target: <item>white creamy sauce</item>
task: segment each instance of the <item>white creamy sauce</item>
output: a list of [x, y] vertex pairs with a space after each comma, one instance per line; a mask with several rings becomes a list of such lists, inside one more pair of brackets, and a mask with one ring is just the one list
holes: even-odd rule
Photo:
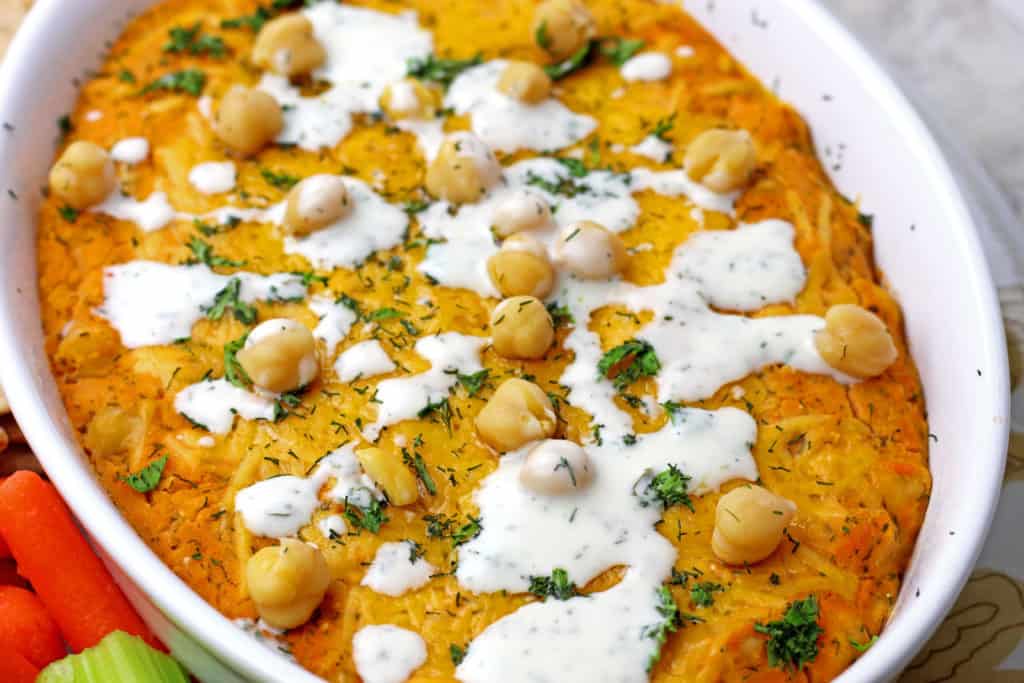
[[284, 273], [265, 276], [242, 272], [229, 276], [217, 274], [204, 265], [176, 265], [140, 260], [107, 267], [104, 271], [104, 303], [94, 312], [109, 322], [119, 332], [123, 344], [128, 348], [168, 344], [190, 336], [193, 324], [203, 317], [221, 291], [236, 277], [240, 282], [239, 298], [245, 302], [284, 300], [304, 297], [306, 292], [300, 276]]
[[632, 184], [631, 188], [634, 192], [649, 190], [664, 196], [685, 196], [699, 208], [732, 215], [737, 194], [719, 194], [692, 180], [684, 170], [656, 171], [641, 168], [631, 171]]
[[148, 157], [150, 149], [149, 141], [145, 138], [137, 137], [123, 139], [114, 144], [110, 151], [110, 156], [114, 161], [132, 165], [140, 163]]
[[492, 148], [499, 151], [512, 152], [521, 149], [544, 150], [556, 150], [575, 144], [596, 129], [598, 123], [591, 117], [574, 113], [556, 99], [550, 98], [536, 104], [524, 103], [499, 91], [497, 85], [508, 63], [504, 60], [495, 60], [466, 70], [455, 79], [448, 91], [445, 103], [460, 115], [469, 115], [472, 120], [472, 130]]
[[691, 57], [696, 53], [693, 47], [684, 45], [676, 48], [675, 53], [676, 56], [682, 58], [687, 58]]
[[665, 54], [657, 52], [644, 52], [631, 58], [622, 65], [620, 72], [624, 80], [632, 82], [637, 81], [660, 81], [672, 74], [672, 60]]
[[630, 150], [633, 154], [646, 157], [660, 163], [669, 163], [674, 148], [672, 144], [654, 135], [649, 135], [639, 143], [631, 147]]
[[357, 343], [343, 352], [336, 361], [334, 368], [340, 382], [349, 382], [357, 379], [364, 379], [394, 371], [397, 367], [388, 355], [378, 340], [372, 339]]
[[650, 478], [673, 464], [692, 478], [689, 489], [697, 495], [718, 488], [722, 483], [736, 478], [755, 480], [759, 474], [749, 450], [757, 435], [756, 423], [747, 413], [730, 407], [715, 411], [682, 409], [662, 431], [638, 436], [635, 445], [625, 448], [619, 442], [588, 446], [594, 477], [590, 486], [574, 494], [554, 496], [536, 494], [522, 486], [518, 476], [529, 447], [502, 456], [498, 469], [485, 479], [473, 497], [480, 509], [482, 533], [460, 548], [457, 577], [461, 586], [479, 592], [526, 592], [531, 576], [549, 575], [555, 567], [567, 570], [570, 580], [580, 586], [614, 566], [628, 566], [624, 579], [611, 589], [584, 597], [529, 605], [492, 624], [473, 641], [464, 662], [457, 668], [457, 678], [467, 683], [491, 683], [495, 681], [644, 681], [648, 660], [658, 645], [645, 634], [645, 628], [659, 623], [656, 591], [670, 573], [676, 550], [654, 528], [663, 510], [645, 491]]
[[85, 120], [89, 122], [95, 122], [101, 120], [103, 117], [103, 112], [98, 110], [91, 110], [85, 114]]
[[190, 170], [188, 177], [190, 184], [199, 192], [206, 195], [220, 194], [231, 191], [236, 185], [236, 168], [234, 163], [230, 161], [223, 162], [206, 162], [195, 165]]
[[403, 683], [418, 668], [426, 661], [427, 653], [426, 645], [420, 634], [391, 625], [365, 626], [354, 634], [352, 642], [353, 659], [358, 673], [365, 683]]
[[197, 108], [202, 116], [211, 121], [213, 117], [213, 99], [208, 95], [203, 95], [197, 99]]
[[89, 209], [91, 211], [108, 215], [118, 219], [134, 222], [137, 226], [145, 232], [151, 232], [163, 228], [176, 217], [176, 212], [170, 204], [166, 193], [159, 191], [154, 191], [144, 200], [140, 201], [129, 195], [123, 194], [120, 188], [116, 188], [103, 202]]
[[[247, 529], [254, 534], [270, 537], [294, 536], [302, 528], [310, 523], [312, 515], [320, 504], [319, 493], [332, 480], [332, 485], [324, 494], [324, 501], [336, 504], [346, 503], [364, 509], [374, 500], [382, 500], [383, 496], [372, 479], [364, 473], [354, 453], [355, 445], [350, 443], [338, 448], [321, 459], [309, 477], [285, 475], [267, 479], [240, 490], [235, 496], [235, 508], [241, 514]], [[330, 522], [325, 520], [329, 527], [319, 526], [327, 537], [331, 528], [339, 529], [338, 536], [345, 532], [344, 521]]]
[[339, 267], [353, 268], [363, 262], [369, 255], [378, 250], [391, 248], [401, 243], [408, 225], [408, 215], [400, 208], [389, 204], [362, 181], [352, 178], [345, 178], [345, 184], [353, 205], [352, 211], [343, 218], [305, 237], [289, 237], [285, 239], [285, 253], [303, 255], [318, 269], [328, 270]]
[[415, 547], [407, 541], [385, 543], [380, 546], [361, 583], [378, 593], [396, 597], [421, 587], [428, 582], [436, 569], [421, 557], [415, 557]]
[[269, 398], [250, 392], [223, 379], [201, 381], [187, 387], [178, 393], [174, 403], [176, 411], [215, 434], [225, 434], [231, 430], [236, 415], [248, 420], [272, 420], [274, 416], [274, 401]]
[[445, 138], [444, 119], [438, 118], [424, 120], [422, 119], [409, 118], [395, 121], [394, 125], [401, 130], [415, 136], [425, 159], [429, 162], [436, 158]]
[[318, 294], [310, 299], [308, 306], [318, 316], [319, 321], [313, 331], [313, 336], [324, 343], [327, 356], [332, 357], [338, 345], [348, 334], [352, 325], [358, 320], [355, 312], [343, 304], [338, 302], [332, 297], [322, 294]]
[[405, 76], [408, 58], [425, 57], [433, 51], [432, 35], [419, 27], [416, 12], [391, 14], [333, 3], [319, 3], [302, 11], [312, 24], [317, 38], [327, 51], [326, 63], [313, 74], [318, 79], [330, 83], [332, 87], [316, 97], [305, 97], [284, 78], [271, 74], [264, 74], [259, 87], [275, 98], [284, 108], [285, 127], [277, 140], [312, 151], [335, 146], [352, 130], [352, 114], [377, 112], [380, 95], [388, 84]]
[[457, 373], [472, 374], [483, 369], [480, 363], [480, 352], [488, 339], [449, 332], [419, 339], [414, 347], [416, 352], [431, 363], [431, 368], [425, 372], [405, 377], [383, 380], [378, 384], [376, 397], [378, 412], [376, 421], [363, 428], [364, 437], [372, 441], [376, 439], [384, 427], [406, 420], [416, 418], [422, 410], [447, 398], [450, 390], [458, 381]]
[[329, 540], [340, 538], [347, 532], [347, 526], [344, 519], [341, 515], [333, 514], [322, 519], [318, 522], [317, 526], [322, 535]]

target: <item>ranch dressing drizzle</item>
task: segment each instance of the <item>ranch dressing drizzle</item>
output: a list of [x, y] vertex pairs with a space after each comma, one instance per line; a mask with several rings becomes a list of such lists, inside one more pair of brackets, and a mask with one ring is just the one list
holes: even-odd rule
[[502, 456], [497, 470], [485, 479], [473, 497], [480, 509], [482, 533], [460, 548], [457, 577], [461, 586], [479, 592], [509, 591], [520, 593], [528, 590], [530, 576], [549, 575], [554, 567], [565, 569], [573, 582], [582, 585], [615, 565], [630, 567], [622, 581], [609, 590], [566, 601], [554, 600], [528, 605], [488, 626], [470, 645], [467, 657], [455, 673], [464, 683], [494, 683], [498, 681], [645, 681], [648, 660], [658, 646], [644, 631], [662, 620], [656, 609], [658, 588], [670, 573], [676, 550], [654, 528], [663, 510], [644, 493], [648, 478], [674, 464], [693, 478], [689, 487], [695, 495], [717, 489], [723, 482], [737, 478], [755, 480], [759, 474], [749, 449], [756, 438], [757, 425], [748, 414], [732, 407], [714, 411], [684, 409], [677, 412], [674, 421], [657, 433], [639, 435], [635, 445], [625, 449], [618, 442], [587, 446], [595, 476], [590, 486], [578, 493], [560, 496], [538, 495], [522, 486], [518, 477], [530, 446]]
[[[365, 509], [374, 499], [382, 500], [383, 496], [377, 488], [375, 482], [363, 472], [354, 453], [355, 444], [346, 444], [323, 457], [309, 477], [286, 475], [267, 479], [240, 490], [235, 496], [235, 508], [241, 515], [247, 529], [255, 534], [270, 537], [294, 536], [303, 527], [309, 524], [313, 513], [320, 504], [319, 493], [331, 480], [333, 484], [324, 494], [325, 500], [338, 504], [347, 503]], [[344, 530], [343, 521], [340, 528]]]
[[353, 658], [357, 670], [364, 683], [402, 683], [408, 679], [410, 675], [426, 661], [427, 653], [426, 645], [420, 634], [392, 625], [365, 626], [354, 634], [352, 642]]
[[648, 135], [639, 143], [629, 148], [630, 152], [637, 155], [646, 157], [659, 163], [669, 163], [674, 148], [672, 144], [661, 139], [654, 135]]
[[348, 307], [323, 294], [318, 294], [310, 299], [308, 306], [319, 317], [319, 321], [313, 332], [313, 336], [324, 343], [327, 356], [333, 356], [338, 344], [346, 337], [351, 327], [357, 320], [356, 314]]
[[341, 382], [349, 382], [358, 378], [363, 379], [394, 371], [397, 367], [387, 354], [383, 347], [378, 340], [373, 339], [357, 343], [342, 353], [337, 360], [334, 366], [335, 372]]
[[199, 192], [206, 195], [212, 195], [228, 192], [234, 188], [236, 183], [236, 168], [234, 163], [230, 161], [222, 162], [206, 162], [198, 164], [192, 167], [188, 175], [189, 183]]
[[274, 400], [248, 391], [222, 379], [202, 381], [187, 387], [177, 394], [174, 404], [176, 411], [215, 434], [226, 434], [231, 430], [236, 415], [248, 420], [273, 420], [275, 412]]
[[660, 81], [671, 75], [672, 69], [671, 59], [663, 53], [655, 52], [644, 52], [631, 58], [622, 65], [620, 72], [624, 80], [631, 82], [638, 81]]
[[469, 115], [472, 119], [472, 130], [494, 150], [505, 152], [513, 152], [520, 149], [545, 150], [556, 150], [575, 144], [595, 130], [598, 124], [593, 118], [573, 113], [555, 98], [549, 98], [536, 104], [526, 104], [499, 91], [497, 85], [508, 62], [498, 59], [466, 70], [454, 80], [445, 98], [445, 104], [460, 115]]
[[159, 191], [152, 192], [145, 200], [138, 200], [131, 196], [126, 194], [118, 187], [101, 203], [90, 208], [89, 211], [106, 214], [117, 219], [134, 222], [143, 232], [150, 232], [161, 229], [176, 218], [176, 212], [170, 204], [166, 193]]
[[383, 543], [379, 548], [361, 583], [378, 593], [396, 597], [425, 585], [436, 569], [421, 557], [415, 556], [415, 547], [409, 541]]
[[148, 157], [150, 148], [147, 138], [137, 137], [123, 139], [114, 144], [110, 151], [110, 157], [115, 161], [132, 165], [140, 163]]
[[[490, 230], [495, 209], [508, 199], [519, 196], [524, 188], [545, 199], [555, 208], [553, 229], [531, 231], [530, 235], [550, 247], [561, 229], [573, 222], [600, 217], [600, 222], [612, 232], [621, 232], [633, 226], [641, 213], [632, 193], [647, 189], [671, 196], [685, 195], [699, 206], [728, 213], [733, 211], [733, 197], [716, 194], [689, 180], [683, 171], [653, 171], [641, 168], [627, 175], [595, 170], [580, 178], [573, 178], [566, 166], [552, 158], [536, 158], [519, 162], [504, 169], [504, 180], [478, 202], [455, 207], [443, 201], [434, 203], [417, 216], [426, 237], [446, 241], [429, 246], [426, 257], [417, 268], [445, 286], [469, 289], [485, 297], [498, 295], [486, 270], [486, 260], [498, 250]], [[576, 190], [573, 196], [549, 192], [542, 185], [557, 185], [574, 181]]]
[[414, 347], [416, 352], [431, 362], [431, 368], [423, 373], [406, 377], [382, 380], [377, 387], [378, 416], [375, 422], [364, 427], [363, 434], [367, 440], [375, 441], [383, 428], [402, 421], [416, 418], [422, 410], [447, 398], [450, 390], [458, 381], [457, 373], [470, 374], [483, 370], [479, 356], [481, 348], [487, 343], [488, 339], [449, 332], [419, 339]]
[[245, 302], [286, 300], [305, 297], [306, 291], [300, 276], [283, 273], [263, 276], [241, 271], [228, 276], [215, 273], [204, 265], [174, 265], [142, 260], [138, 260], [104, 268], [104, 303], [94, 312], [109, 322], [120, 334], [122, 343], [129, 348], [168, 344], [190, 336], [193, 324], [202, 318], [213, 304], [216, 297], [235, 277], [240, 281], [239, 298]]
[[408, 59], [429, 55], [433, 49], [432, 35], [419, 27], [416, 12], [392, 14], [334, 3], [319, 3], [302, 11], [311, 22], [316, 36], [327, 52], [325, 64], [314, 73], [314, 77], [333, 86], [317, 97], [304, 97], [284, 77], [265, 73], [259, 85], [284, 107], [285, 128], [278, 138], [279, 142], [290, 143], [311, 151], [337, 145], [352, 130], [352, 114], [377, 112], [379, 98], [386, 85], [405, 76]]

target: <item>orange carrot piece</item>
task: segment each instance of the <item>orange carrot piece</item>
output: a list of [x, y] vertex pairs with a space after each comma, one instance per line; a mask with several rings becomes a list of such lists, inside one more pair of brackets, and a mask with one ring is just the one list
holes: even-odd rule
[[[11, 557], [11, 553], [9, 548], [1, 533], [0, 534], [0, 559], [5, 559]], [[0, 485], [1, 487], [6, 478], [0, 478]]]
[[6, 683], [34, 683], [41, 671], [23, 656], [5, 644], [0, 643], [0, 679]]
[[0, 531], [8, 542], [21, 574], [27, 578], [55, 621], [69, 646], [76, 652], [98, 644], [103, 637], [117, 629], [139, 636], [155, 647], [163, 648], [134, 610], [79, 530], [70, 512], [53, 486], [32, 472], [20, 471], [10, 476], [0, 487]]
[[10, 649], [14, 649], [38, 668], [42, 669], [51, 662], [64, 657], [67, 653], [58, 627], [38, 597], [30, 591], [12, 586], [0, 586], [0, 642]]

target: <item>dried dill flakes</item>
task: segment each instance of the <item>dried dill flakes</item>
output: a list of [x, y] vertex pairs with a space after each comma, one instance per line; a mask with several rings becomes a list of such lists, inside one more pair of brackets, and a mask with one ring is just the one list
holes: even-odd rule
[[162, 477], [167, 462], [168, 456], [164, 454], [162, 457], [154, 461], [136, 473], [127, 476], [122, 478], [123, 481], [136, 491], [142, 493], [147, 493], [155, 489], [158, 485]]
[[758, 623], [754, 625], [755, 631], [770, 636], [766, 645], [770, 666], [800, 671], [806, 664], [814, 661], [818, 652], [818, 639], [825, 632], [818, 623], [819, 607], [815, 596], [811, 595], [805, 599], [790, 603], [782, 619], [764, 624]]

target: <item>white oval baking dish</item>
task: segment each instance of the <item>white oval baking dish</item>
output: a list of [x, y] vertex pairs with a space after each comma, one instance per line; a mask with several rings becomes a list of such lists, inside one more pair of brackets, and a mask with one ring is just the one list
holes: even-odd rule
[[[880, 682], [896, 676], [943, 618], [969, 574], [987, 532], [1000, 489], [1008, 430], [1008, 371], [1001, 318], [985, 260], [962, 196], [934, 140], [903, 96], [865, 51], [814, 0], [689, 0], [684, 3], [739, 59], [801, 111], [812, 127], [821, 157], [842, 192], [862, 199], [864, 210], [875, 215], [876, 259], [903, 306], [912, 349], [924, 383], [930, 419], [933, 496], [918, 545], [889, 625], [876, 645], [839, 679], [844, 683]], [[118, 34], [126, 19], [155, 0], [39, 0], [12, 44], [0, 72], [0, 306], [0, 378], [19, 421], [47, 471], [104, 554], [130, 598], [157, 633], [198, 677], [207, 681], [316, 681], [315, 677], [249, 638], [191, 591], [144, 544], [109, 501], [77, 445], [49, 370], [39, 326], [34, 227], [39, 197], [52, 158], [56, 119], [74, 105], [78, 80], [99, 63], [106, 44]]]

